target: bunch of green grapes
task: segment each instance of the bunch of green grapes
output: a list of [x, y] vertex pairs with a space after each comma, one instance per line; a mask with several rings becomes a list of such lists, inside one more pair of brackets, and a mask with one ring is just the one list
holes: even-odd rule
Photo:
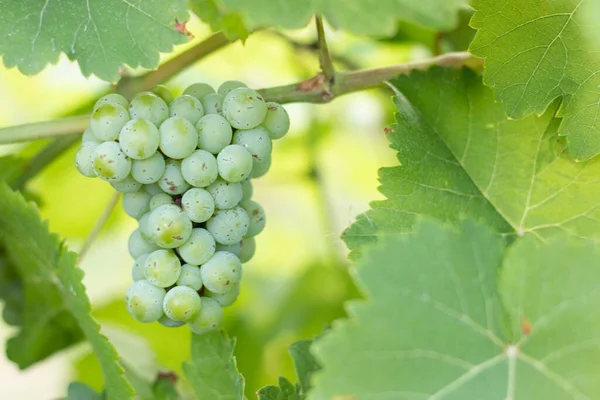
[[231, 305], [239, 295], [243, 263], [251, 259], [255, 251], [255, 236], [265, 228], [264, 209], [252, 199], [252, 178], [263, 176], [269, 169], [271, 162], [272, 140], [282, 138], [289, 129], [289, 116], [281, 105], [264, 101], [260, 94], [237, 81], [227, 81], [220, 86], [217, 92], [207, 84], [200, 83], [190, 86], [177, 99], [163, 85], [138, 94], [130, 101], [118, 94], [110, 94], [99, 99], [94, 108], [89, 128], [83, 135], [82, 144], [76, 156], [76, 168], [85, 176], [102, 178], [123, 194], [123, 206], [127, 214], [138, 220], [138, 227], [129, 238], [129, 251], [134, 260], [132, 272], [133, 283], [126, 292], [125, 305], [132, 317], [141, 322], [158, 322], [171, 328], [186, 324], [195, 334], [218, 328], [222, 319], [222, 308]]

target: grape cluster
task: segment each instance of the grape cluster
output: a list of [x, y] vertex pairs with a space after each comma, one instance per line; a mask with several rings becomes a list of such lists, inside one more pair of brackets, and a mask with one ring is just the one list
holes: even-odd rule
[[168, 327], [187, 325], [196, 334], [219, 327], [223, 316], [222, 308], [231, 305], [239, 295], [243, 264], [253, 256], [255, 249], [254, 237], [265, 228], [264, 209], [252, 199], [252, 178], [260, 177], [268, 171], [271, 163], [272, 140], [282, 138], [289, 129], [289, 117], [282, 105], [264, 101], [260, 94], [238, 81], [226, 81], [216, 91], [205, 83], [192, 84], [176, 99], [165, 86], [159, 86], [148, 92], [139, 93], [130, 101], [118, 94], [109, 94], [99, 99], [94, 107], [89, 129], [83, 134], [82, 145], [76, 155], [76, 167], [85, 176], [102, 178], [123, 194], [123, 208], [128, 215], [138, 220], [138, 227], [129, 238], [129, 251], [134, 260], [132, 275], [134, 283], [126, 291], [126, 307], [134, 319], [145, 323], [157, 321]]

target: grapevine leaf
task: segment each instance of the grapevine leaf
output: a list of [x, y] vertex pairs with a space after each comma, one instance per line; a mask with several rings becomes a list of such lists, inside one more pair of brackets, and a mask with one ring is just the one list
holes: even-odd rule
[[320, 367], [310, 352], [310, 347], [314, 340], [301, 340], [291, 344], [289, 351], [293, 359], [296, 372], [303, 393], [307, 393], [311, 386], [311, 379], [313, 374], [320, 369]]
[[101, 394], [98, 393], [88, 386], [83, 383], [79, 382], [73, 382], [69, 384], [67, 395], [68, 396], [62, 400], [104, 400], [105, 397]]
[[180, 398], [179, 394], [176, 388], [175, 381], [169, 377], [165, 377], [159, 376], [152, 386], [153, 395], [152, 400], [179, 400]]
[[372, 202], [372, 208], [344, 233], [347, 244], [354, 251], [383, 233], [404, 234], [410, 231], [418, 214], [455, 222], [461, 214], [484, 220], [498, 232], [512, 237], [529, 233], [543, 241], [557, 232], [566, 231], [576, 236], [598, 239], [600, 232], [600, 161], [594, 160], [583, 163], [574, 162], [564, 151], [564, 141], [557, 137], [558, 119], [553, 118], [555, 106], [541, 116], [531, 116], [518, 120], [507, 120], [501, 106], [494, 101], [491, 90], [481, 84], [479, 77], [470, 71], [435, 68], [426, 72], [396, 79], [392, 83], [402, 94], [395, 99], [398, 109], [397, 122], [389, 136], [392, 147], [398, 151], [399, 166], [380, 170], [381, 190], [388, 200]]
[[[351, 319], [337, 323], [329, 333], [314, 343], [313, 351], [324, 368], [315, 375], [314, 388], [308, 395], [311, 400], [343, 398], [414, 400], [471, 399], [502, 400], [507, 399], [522, 400], [538, 398], [548, 400], [578, 399], [585, 400], [600, 398], [600, 382], [594, 378], [600, 371], [599, 335], [600, 317], [595, 311], [600, 305], [599, 264], [600, 251], [596, 245], [561, 233], [547, 243], [543, 243], [530, 236], [518, 239], [506, 255], [503, 240], [486, 227], [466, 220], [458, 232], [437, 222], [425, 221], [410, 235], [388, 237], [364, 256], [356, 267], [356, 280], [366, 294], [367, 302], [355, 302], [348, 307]], [[501, 263], [501, 278], [497, 278]]]
[[240, 14], [235, 12], [223, 12], [215, 0], [190, 0], [190, 6], [193, 12], [202, 20], [210, 25], [211, 29], [215, 32], [222, 31], [228, 39], [233, 40], [238, 39], [245, 40], [249, 34], [248, 30], [245, 26]]
[[274, 26], [291, 29], [304, 27], [309, 21], [313, 14], [318, 13], [324, 14], [328, 20], [334, 27], [362, 35], [389, 36], [394, 34], [399, 20], [411, 22], [424, 26], [444, 30], [450, 30], [458, 24], [458, 10], [466, 4], [466, 0], [447, 0], [442, 2], [435, 0], [424, 0], [417, 2], [410, 0], [375, 0], [356, 2], [350, 6], [346, 0], [314, 0], [298, 2], [291, 2], [287, 0], [215, 0], [221, 3], [221, 8], [233, 12], [239, 12], [247, 26], [253, 29], [265, 26]]
[[266, 386], [262, 388], [257, 392], [257, 396], [258, 400], [299, 400], [304, 398], [301, 394], [301, 390], [299, 386], [294, 386], [290, 381], [283, 377], [279, 377], [278, 382], [278, 386]]
[[244, 381], [237, 369], [235, 357], [233, 355], [235, 340], [229, 339], [224, 331], [214, 331], [199, 335], [193, 335], [191, 349], [191, 360], [184, 363], [183, 368], [185, 375], [195, 392], [198, 400], [210, 399], [221, 400], [242, 400], [244, 390]]
[[119, 78], [119, 68], [126, 64], [132, 67], [155, 68], [159, 62], [159, 52], [171, 52], [174, 44], [184, 43], [187, 37], [176, 29], [176, 24], [185, 22], [188, 18], [186, 0], [161, 1], [147, 0], [132, 2], [124, 0], [92, 0], [84, 1], [64, 0], [30, 1], [8, 0], [2, 2], [2, 12], [0, 16], [0, 52], [7, 67], [18, 67], [21, 72], [28, 75], [39, 73], [47, 64], [57, 62], [61, 53], [65, 53], [70, 59], [78, 61], [82, 72], [86, 77], [93, 73], [104, 80], [115, 81]]
[[472, 2], [476, 11], [471, 23], [478, 31], [470, 49], [474, 55], [485, 58], [484, 82], [493, 89], [498, 99], [503, 102], [507, 113], [510, 117], [519, 118], [535, 113], [540, 114], [557, 98], [564, 99], [558, 115], [564, 117], [559, 133], [568, 137], [569, 150], [577, 160], [587, 160], [600, 153], [600, 121], [596, 118], [600, 108], [600, 76], [596, 73], [600, 68], [600, 42], [588, 40], [589, 31], [586, 25], [590, 23], [597, 25], [596, 19], [589, 21], [585, 18], [586, 5], [596, 0], [544, 0], [525, 2], [518, 0], [506, 0], [501, 2], [490, 0], [477, 0]]
[[105, 378], [108, 399], [129, 399], [134, 394], [123, 374], [123, 370], [118, 362], [118, 356], [113, 346], [99, 331], [99, 325], [92, 317], [90, 303], [81, 280], [84, 273], [76, 266], [76, 254], [69, 252], [56, 235], [49, 233], [47, 224], [43, 222], [34, 206], [27, 203], [19, 193], [11, 190], [4, 182], [0, 182], [0, 243], [5, 249], [8, 258], [18, 271], [25, 285], [25, 302], [22, 328], [17, 336], [9, 340], [7, 347], [8, 356], [22, 367], [27, 366], [45, 356], [52, 354], [45, 351], [45, 346], [50, 346], [54, 351], [78, 341], [82, 333], [90, 343], [101, 365]]

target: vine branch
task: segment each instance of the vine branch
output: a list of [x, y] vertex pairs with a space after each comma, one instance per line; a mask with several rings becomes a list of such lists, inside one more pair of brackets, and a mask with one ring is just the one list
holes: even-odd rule
[[326, 84], [329, 86], [334, 85], [336, 76], [334, 67], [331, 55], [329, 51], [328, 45], [326, 39], [322, 17], [318, 14], [316, 17], [317, 43], [318, 52], [319, 56], [319, 60], [322, 72], [325, 78]]
[[108, 220], [119, 201], [121, 193], [117, 191], [111, 197], [109, 201], [106, 205], [82, 246], [79, 252], [79, 256], [78, 263], [81, 263], [81, 261], [85, 255]]

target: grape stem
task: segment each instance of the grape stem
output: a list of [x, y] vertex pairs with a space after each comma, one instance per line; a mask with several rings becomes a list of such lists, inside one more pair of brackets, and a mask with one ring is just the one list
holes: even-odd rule
[[332, 58], [327, 44], [322, 17], [318, 14], [315, 18], [317, 34], [317, 44], [320, 66], [325, 79], [324, 85], [324, 89], [329, 89], [329, 87], [334, 85], [336, 76]]
[[454, 52], [431, 58], [413, 62], [385, 67], [348, 72], [336, 72], [333, 85], [328, 85], [326, 75], [322, 71], [313, 77], [294, 84], [258, 90], [267, 101], [282, 103], [306, 102], [313, 103], [328, 103], [336, 97], [349, 93], [382, 86], [386, 81], [403, 74], [407, 74], [415, 70], [424, 70], [436, 65], [450, 67], [461, 67], [465, 65], [480, 66], [483, 60], [474, 58], [469, 52]]
[[78, 264], [80, 264], [83, 258], [110, 217], [118, 202], [120, 198], [121, 192], [116, 191], [111, 198], [98, 218], [95, 224], [86, 239], [79, 252], [79, 257]]

